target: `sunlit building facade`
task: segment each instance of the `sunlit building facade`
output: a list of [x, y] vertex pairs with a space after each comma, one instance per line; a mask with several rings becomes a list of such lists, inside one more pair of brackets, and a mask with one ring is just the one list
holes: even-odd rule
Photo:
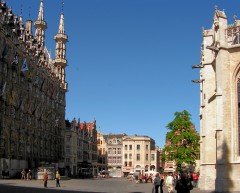
[[127, 176], [130, 172], [138, 172], [142, 175], [149, 174], [150, 171], [159, 172], [160, 172], [160, 153], [159, 148], [155, 145], [155, 141], [151, 138], [147, 136], [140, 136], [137, 135], [133, 136], [127, 136], [123, 137], [123, 152], [122, 150], [123, 157], [122, 161], [123, 167], [122, 172], [123, 170], [123, 176]]

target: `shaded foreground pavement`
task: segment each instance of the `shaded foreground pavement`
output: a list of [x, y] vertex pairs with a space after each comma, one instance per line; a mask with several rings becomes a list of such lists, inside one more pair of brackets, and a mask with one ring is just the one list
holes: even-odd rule
[[[8, 179], [0, 180], [0, 193], [152, 193], [152, 183], [143, 183], [137, 184], [132, 181], [127, 181], [126, 178], [110, 178], [108, 179], [80, 179], [64, 180], [60, 181], [61, 187], [56, 187], [56, 183], [53, 179], [48, 181], [48, 188], [44, 188], [43, 181], [41, 180], [33, 180], [29, 181], [23, 180], [16, 180]], [[207, 191], [200, 191], [197, 187], [190, 192], [193, 193], [211, 193]], [[164, 187], [164, 193], [168, 193], [166, 187]]]

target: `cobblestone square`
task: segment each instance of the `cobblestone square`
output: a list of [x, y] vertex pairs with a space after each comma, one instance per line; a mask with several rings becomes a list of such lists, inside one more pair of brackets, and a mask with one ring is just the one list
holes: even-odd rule
[[[63, 180], [60, 182], [62, 186], [57, 188], [54, 180], [48, 180], [48, 188], [43, 188], [43, 180], [33, 180], [29, 181], [25, 180], [0, 180], [0, 193], [53, 193], [57, 192], [64, 193], [76, 192], [83, 193], [152, 193], [152, 183], [143, 183], [137, 184], [133, 181], [127, 181], [126, 178], [112, 178], [106, 179], [79, 179]], [[197, 187], [190, 192], [195, 193], [209, 193], [206, 191], [200, 191]], [[164, 187], [164, 193], [168, 193], [166, 187]]]

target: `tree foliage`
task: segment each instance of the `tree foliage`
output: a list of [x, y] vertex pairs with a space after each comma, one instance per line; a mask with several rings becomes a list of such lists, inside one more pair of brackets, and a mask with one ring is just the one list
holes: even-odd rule
[[175, 161], [178, 165], [184, 163], [195, 165], [195, 161], [197, 157], [198, 157], [200, 152], [199, 149], [199, 142], [200, 138], [198, 134], [195, 129], [194, 125], [191, 121], [191, 114], [188, 113], [188, 111], [184, 110], [181, 112], [175, 112], [174, 116], [175, 116], [174, 120], [167, 125], [166, 128], [171, 131], [169, 131], [166, 135], [166, 139], [171, 143], [167, 143], [163, 149], [163, 156], [162, 161], [167, 160]]

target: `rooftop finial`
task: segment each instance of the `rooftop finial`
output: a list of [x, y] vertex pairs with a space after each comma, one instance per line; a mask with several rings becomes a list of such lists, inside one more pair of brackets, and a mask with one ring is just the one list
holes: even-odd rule
[[29, 7], [29, 20], [31, 17], [31, 7]]
[[20, 12], [22, 16], [22, 9], [23, 7], [22, 0], [21, 1], [21, 11]]
[[218, 10], [218, 7], [219, 6], [215, 5], [215, 10]]
[[237, 15], [235, 13], [233, 17], [234, 19], [235, 22], [237, 19]]
[[61, 10], [63, 14], [64, 1], [65, 0], [62, 0], [62, 10]]
[[233, 17], [234, 19], [234, 24], [236, 24], [237, 19], [237, 15], [235, 13]]

